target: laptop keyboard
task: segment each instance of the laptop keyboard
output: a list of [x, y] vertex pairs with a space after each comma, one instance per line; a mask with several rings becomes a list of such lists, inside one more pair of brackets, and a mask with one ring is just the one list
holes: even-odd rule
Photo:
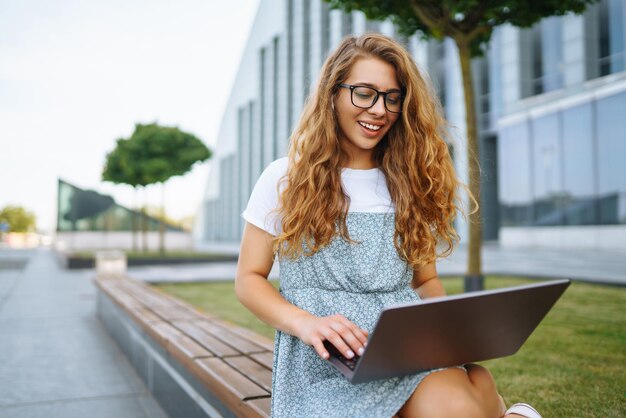
[[337, 359], [351, 370], [354, 370], [361, 356], [356, 355], [350, 359], [346, 358], [333, 344], [327, 341], [324, 341], [324, 346], [328, 351], [331, 357], [333, 357]]

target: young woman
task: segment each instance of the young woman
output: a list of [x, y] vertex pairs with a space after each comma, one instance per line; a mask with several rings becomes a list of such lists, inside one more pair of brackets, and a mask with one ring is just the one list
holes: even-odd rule
[[[291, 138], [289, 156], [271, 163], [259, 178], [242, 217], [247, 221], [242, 240], [235, 290], [241, 302], [258, 317], [276, 329], [273, 375], [272, 412], [273, 417], [502, 417], [506, 409], [489, 372], [476, 364], [353, 385], [324, 360], [329, 356], [323, 341], [329, 341], [349, 359], [363, 350], [380, 311], [387, 305], [446, 294], [436, 273], [435, 258], [449, 254], [458, 238], [451, 224], [457, 212], [458, 183], [444, 138], [446, 125], [438, 101], [408, 53], [394, 41], [377, 33], [346, 38], [322, 67], [319, 84], [306, 105], [300, 121]], [[280, 265], [280, 293], [266, 280], [277, 255]], [[506, 416], [540, 417], [530, 406], [521, 403]]]

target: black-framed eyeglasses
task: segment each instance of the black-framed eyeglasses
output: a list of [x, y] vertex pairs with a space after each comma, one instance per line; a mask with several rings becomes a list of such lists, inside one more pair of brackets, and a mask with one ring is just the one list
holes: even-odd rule
[[359, 108], [368, 109], [374, 106], [380, 96], [382, 95], [384, 100], [384, 105], [387, 111], [394, 113], [402, 113], [403, 93], [399, 90], [394, 90], [386, 92], [382, 92], [370, 87], [366, 86], [343, 84], [339, 84], [339, 87], [349, 89], [351, 92], [351, 101], [354, 106]]

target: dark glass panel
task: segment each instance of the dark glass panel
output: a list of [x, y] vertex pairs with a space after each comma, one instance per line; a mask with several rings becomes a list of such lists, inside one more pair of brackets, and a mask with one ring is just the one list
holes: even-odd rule
[[563, 165], [565, 220], [566, 225], [590, 225], [597, 224], [597, 203], [595, 185], [595, 176], [592, 113], [592, 105], [588, 103], [563, 110]]
[[532, 224], [532, 214], [531, 173], [530, 169], [531, 155], [529, 141], [528, 123], [525, 122], [502, 129], [499, 137], [498, 152], [498, 162], [499, 191], [501, 226], [527, 226]]
[[625, 92], [597, 100], [597, 125], [598, 186], [600, 213], [599, 223], [606, 224], [626, 223], [626, 94]]
[[564, 221], [563, 216], [563, 189], [561, 159], [562, 152], [560, 140], [558, 113], [532, 120], [532, 151], [534, 214], [533, 225], [543, 226], [552, 225], [562, 225]]

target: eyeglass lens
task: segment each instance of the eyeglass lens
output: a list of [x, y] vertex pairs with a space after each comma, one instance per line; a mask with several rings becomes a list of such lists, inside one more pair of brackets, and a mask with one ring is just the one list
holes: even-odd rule
[[[377, 91], [371, 88], [362, 86], [356, 86], [352, 91], [352, 101], [355, 106], [363, 108], [369, 108], [374, 105], [378, 97]], [[402, 103], [400, 92], [389, 92], [384, 96], [385, 100], [385, 106], [388, 111], [397, 113], [401, 111]]]

